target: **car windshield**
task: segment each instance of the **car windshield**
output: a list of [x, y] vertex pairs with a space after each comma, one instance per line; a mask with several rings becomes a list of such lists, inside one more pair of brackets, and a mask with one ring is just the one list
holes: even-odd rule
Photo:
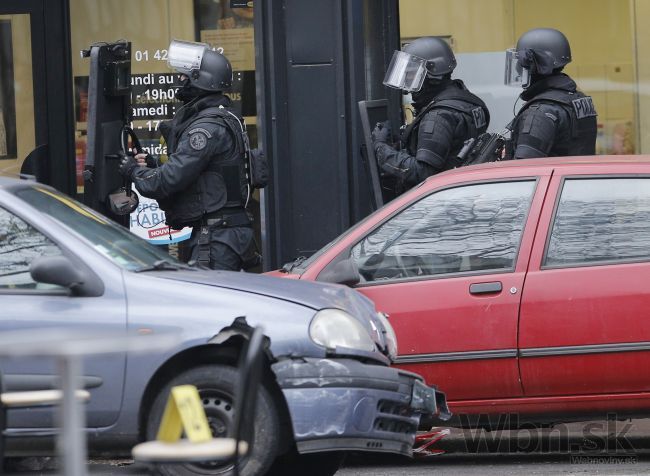
[[91, 209], [63, 194], [49, 188], [34, 186], [17, 189], [15, 195], [42, 212], [50, 216], [87, 240], [95, 250], [119, 266], [130, 271], [144, 271], [160, 269], [176, 269], [185, 266], [166, 253], [166, 251], [151, 244], [129, 232], [126, 228], [122, 227]]
[[[312, 255], [306, 259], [298, 258], [292, 262], [285, 264], [285, 267], [297, 274], [302, 274], [311, 264], [337, 244], [360, 227], [370, 220], [382, 210], [383, 206], [358, 222], [324, 246], [317, 251]], [[423, 181], [411, 189], [409, 192], [410, 193], [418, 189], [424, 185], [425, 181]]]
[[373, 213], [354, 225], [343, 233], [317, 251], [312, 255], [305, 259], [301, 257], [285, 265], [290, 271], [300, 275], [318, 258], [328, 251], [347, 236], [355, 231], [356, 229], [364, 224], [374, 216], [378, 211], [373, 212]]

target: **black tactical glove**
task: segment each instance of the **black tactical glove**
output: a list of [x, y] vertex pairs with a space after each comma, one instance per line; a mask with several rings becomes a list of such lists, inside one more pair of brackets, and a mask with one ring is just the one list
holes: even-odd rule
[[134, 170], [139, 166], [136, 160], [133, 155], [127, 154], [122, 157], [119, 168], [119, 173], [124, 177], [130, 179]]
[[158, 158], [153, 156], [149, 154], [147, 154], [145, 158], [146, 167], [151, 168], [156, 168], [160, 165], [158, 163]]
[[371, 134], [372, 140], [374, 144], [379, 143], [389, 143], [391, 140], [391, 130], [390, 123], [387, 121], [377, 123]]

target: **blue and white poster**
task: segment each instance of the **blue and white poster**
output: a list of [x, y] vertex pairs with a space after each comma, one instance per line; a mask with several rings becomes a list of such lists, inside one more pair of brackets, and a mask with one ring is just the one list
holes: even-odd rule
[[174, 230], [165, 224], [165, 213], [159, 208], [158, 204], [155, 200], [140, 196], [139, 204], [137, 208], [130, 216], [130, 231], [141, 238], [142, 238], [153, 244], [160, 245], [166, 245], [183, 241], [189, 238], [193, 229], [187, 226], [181, 230]]

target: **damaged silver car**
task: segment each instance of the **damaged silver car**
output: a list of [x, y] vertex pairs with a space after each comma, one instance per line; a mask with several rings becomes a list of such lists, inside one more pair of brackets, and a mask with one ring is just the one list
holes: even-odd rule
[[[136, 442], [155, 437], [171, 386], [190, 383], [198, 387], [214, 436], [227, 435], [233, 415], [232, 399], [238, 353], [252, 326], [262, 325], [270, 342], [257, 408], [253, 451], [244, 460], [241, 475], [283, 474], [331, 475], [338, 469], [341, 454], [347, 450], [410, 454], [421, 416], [448, 415], [443, 393], [424, 385], [420, 376], [388, 366], [398, 351], [395, 336], [386, 316], [377, 313], [371, 301], [347, 287], [296, 281], [242, 273], [199, 270], [190, 268], [77, 202], [51, 188], [31, 182], [0, 178], [0, 289], [3, 311], [0, 315], [0, 331], [21, 329], [47, 333], [47, 327], [93, 327], [132, 334], [178, 332], [183, 343], [170, 351], [130, 355], [125, 353], [84, 359], [83, 383], [92, 395], [86, 409], [90, 453], [126, 454]], [[10, 411], [6, 436], [9, 455], [43, 454], [50, 449], [56, 427], [51, 408]], [[0, 363], [7, 391], [53, 388], [57, 384], [56, 369], [47, 361], [37, 359], [6, 360]], [[167, 475], [230, 474], [229, 467], [207, 464], [162, 466], [161, 471]]]

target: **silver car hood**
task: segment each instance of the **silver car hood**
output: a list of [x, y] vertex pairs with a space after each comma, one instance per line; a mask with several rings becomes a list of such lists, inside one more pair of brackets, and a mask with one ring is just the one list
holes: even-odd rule
[[335, 307], [346, 311], [355, 316], [370, 316], [374, 322], [375, 311], [374, 304], [369, 299], [357, 292], [345, 286], [332, 284], [286, 279], [248, 273], [225, 271], [199, 270], [179, 270], [177, 271], [157, 271], [150, 274], [156, 277], [242, 291], [280, 299], [309, 307], [316, 310]]
[[386, 346], [382, 332], [383, 326], [377, 317], [376, 309], [373, 302], [365, 296], [348, 287], [334, 284], [288, 279], [269, 276], [237, 272], [209, 270], [180, 270], [176, 271], [156, 271], [146, 274], [150, 277], [241, 291], [297, 304], [318, 311], [323, 309], [334, 308], [345, 311], [356, 318], [367, 330], [377, 345], [379, 349], [385, 352]]

